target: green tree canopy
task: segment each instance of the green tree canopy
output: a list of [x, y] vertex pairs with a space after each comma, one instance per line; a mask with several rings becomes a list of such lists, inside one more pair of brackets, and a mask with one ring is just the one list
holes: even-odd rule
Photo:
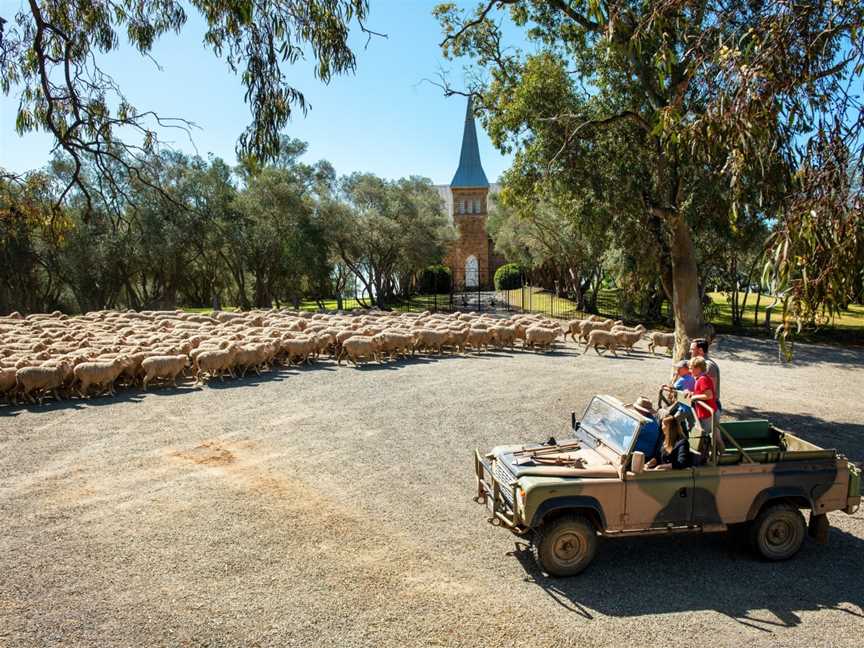
[[[442, 47], [446, 57], [469, 56], [475, 63], [472, 88], [481, 119], [498, 148], [516, 151], [517, 161], [536, 181], [592, 187], [599, 205], [622, 224], [639, 225], [645, 238], [656, 240], [661, 279], [671, 298], [678, 337], [701, 335], [704, 327], [694, 235], [709, 227], [735, 228], [739, 219], [783, 218], [802, 157], [802, 144], [827, 122], [843, 121], [847, 137], [860, 137], [860, 107], [850, 100], [850, 84], [859, 81], [864, 52], [859, 34], [864, 8], [860, 3], [819, 0], [802, 4], [779, 2], [663, 0], [656, 2], [581, 0], [491, 0], [466, 13], [450, 2], [435, 9], [445, 35]], [[507, 47], [497, 12], [506, 11], [535, 49], [527, 53]]]
[[41, 130], [48, 131], [72, 162], [68, 185], [57, 196], [61, 202], [75, 185], [90, 208], [93, 198], [92, 185], [84, 180], [86, 160], [92, 159], [94, 172], [116, 189], [123, 183], [116, 172], [134, 175], [139, 182], [158, 188], [158, 179], [148, 163], [159, 146], [161, 130], [169, 127], [187, 129], [191, 125], [182, 118], [168, 118], [147, 107], [135, 106], [124, 96], [122, 80], [116, 81], [103, 68], [103, 59], [119, 48], [123, 40], [145, 57], [149, 57], [157, 40], [168, 32], [183, 33], [190, 11], [200, 14], [205, 24], [203, 47], [224, 61], [232, 72], [240, 75], [252, 121], [238, 139], [238, 154], [268, 160], [280, 151], [279, 135], [296, 108], [307, 109], [303, 91], [290, 83], [283, 68], [306, 56], [315, 61], [315, 75], [326, 83], [335, 75], [353, 71], [356, 61], [347, 41], [350, 27], [355, 23], [366, 32], [367, 0], [190, 0], [116, 0], [109, 2], [94, 0], [27, 0], [15, 14], [0, 22], [0, 90], [8, 96], [14, 89], [21, 96], [14, 124], [20, 134]]

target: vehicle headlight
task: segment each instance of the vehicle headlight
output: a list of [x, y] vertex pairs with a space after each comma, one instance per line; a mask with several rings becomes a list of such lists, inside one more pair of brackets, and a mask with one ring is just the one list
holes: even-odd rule
[[517, 485], [515, 491], [516, 489], [516, 507], [517, 511], [524, 511], [525, 505], [525, 492], [522, 487]]

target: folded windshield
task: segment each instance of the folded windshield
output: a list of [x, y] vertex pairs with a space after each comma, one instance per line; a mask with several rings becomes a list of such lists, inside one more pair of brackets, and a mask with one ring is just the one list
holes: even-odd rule
[[639, 421], [602, 399], [595, 397], [590, 404], [581, 420], [580, 427], [599, 438], [605, 443], [621, 454], [628, 452], [639, 426]]

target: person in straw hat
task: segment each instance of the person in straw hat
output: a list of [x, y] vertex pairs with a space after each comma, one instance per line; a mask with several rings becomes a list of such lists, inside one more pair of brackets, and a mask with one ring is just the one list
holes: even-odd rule
[[640, 451], [644, 453], [646, 460], [649, 460], [657, 455], [661, 439], [660, 428], [657, 419], [656, 412], [651, 401], [647, 397], [641, 396], [629, 406], [648, 420], [641, 428], [633, 448], [634, 451]]

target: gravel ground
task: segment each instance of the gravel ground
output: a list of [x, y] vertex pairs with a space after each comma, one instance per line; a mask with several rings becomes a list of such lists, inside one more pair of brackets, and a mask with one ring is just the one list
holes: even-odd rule
[[[327, 364], [204, 388], [122, 393], [119, 397], [48, 405], [29, 410], [0, 408], [0, 553], [0, 646], [619, 646], [624, 644], [742, 646], [860, 646], [864, 623], [864, 515], [833, 514], [829, 547], [807, 544], [795, 561], [779, 564], [763, 563], [718, 535], [602, 541], [595, 564], [579, 578], [545, 579], [511, 534], [486, 524], [484, 510], [473, 502], [472, 450], [505, 442], [537, 440], [565, 431], [571, 409], [580, 411], [596, 391], [630, 400], [641, 394], [652, 397], [669, 372], [669, 360], [638, 353], [618, 360], [578, 354], [571, 345], [553, 354], [499, 353], [467, 358], [420, 359], [357, 370]], [[836, 446], [858, 462], [864, 459], [861, 375], [864, 351], [798, 345], [796, 367], [780, 367], [770, 342], [726, 337], [716, 355], [722, 369], [723, 404], [732, 416], [765, 415], [821, 445]]]

